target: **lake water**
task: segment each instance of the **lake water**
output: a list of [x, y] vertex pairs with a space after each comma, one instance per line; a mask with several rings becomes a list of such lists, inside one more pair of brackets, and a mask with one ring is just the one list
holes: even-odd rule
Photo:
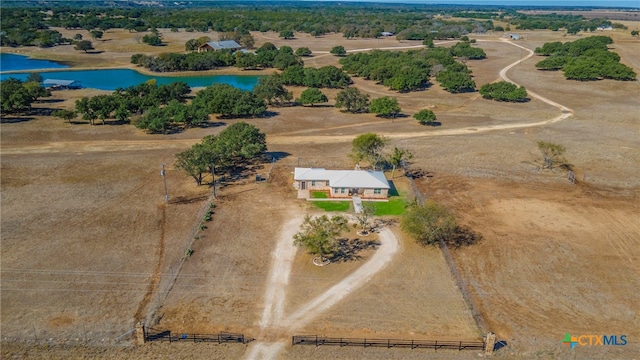
[[17, 71], [28, 70], [47, 69], [68, 68], [69, 66], [51, 61], [45, 60], [32, 59], [22, 55], [3, 53], [0, 56], [0, 71]]
[[[124, 88], [142, 83], [155, 78], [158, 85], [181, 81], [186, 83], [191, 87], [205, 87], [217, 83], [225, 83], [244, 90], [251, 90], [257, 83], [260, 76], [213, 75], [199, 76], [165, 76], [155, 75], [151, 76], [142, 74], [130, 69], [73, 70], [63, 71], [36, 71], [37, 69], [52, 68], [51, 64], [55, 64], [59, 67], [65, 66], [47, 61], [30, 59], [23, 56], [10, 54], [2, 54], [0, 81], [12, 77], [25, 81], [31, 72], [38, 72], [43, 79], [72, 80], [80, 81], [83, 88], [91, 88], [112, 91], [119, 87]], [[19, 70], [25, 72], [7, 74], [3, 72], [12, 70]], [[40, 62], [44, 62], [41, 67], [37, 67]], [[9, 60], [5, 64], [5, 59]]]

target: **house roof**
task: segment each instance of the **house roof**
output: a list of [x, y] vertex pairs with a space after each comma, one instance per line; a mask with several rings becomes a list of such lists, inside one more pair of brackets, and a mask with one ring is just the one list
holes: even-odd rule
[[214, 49], [214, 50], [231, 49], [239, 49], [243, 47], [235, 41], [233, 40], [225, 40], [223, 41], [211, 41], [204, 44], [199, 47], [203, 47], [207, 45]]
[[329, 180], [329, 187], [337, 188], [380, 188], [389, 189], [390, 187], [383, 172], [381, 171], [359, 170], [327, 170], [323, 168], [295, 168], [294, 173], [294, 179], [297, 181]]

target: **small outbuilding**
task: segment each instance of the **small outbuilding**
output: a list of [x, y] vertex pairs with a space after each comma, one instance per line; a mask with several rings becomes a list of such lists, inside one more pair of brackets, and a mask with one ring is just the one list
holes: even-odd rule
[[381, 31], [381, 36], [386, 37], [393, 36], [394, 34], [395, 33], [384, 31], [382, 33]]
[[78, 89], [82, 87], [80, 81], [74, 80], [49, 79], [45, 79], [42, 84], [46, 88], [54, 90], [61, 89]]
[[389, 183], [382, 171], [360, 170], [327, 170], [323, 168], [295, 168], [294, 173], [294, 186], [298, 191], [298, 198], [302, 198], [307, 199], [311, 198], [311, 192], [326, 192], [328, 198], [341, 199], [339, 198], [348, 199], [353, 196], [359, 196], [365, 199], [374, 199], [387, 200], [390, 187]]

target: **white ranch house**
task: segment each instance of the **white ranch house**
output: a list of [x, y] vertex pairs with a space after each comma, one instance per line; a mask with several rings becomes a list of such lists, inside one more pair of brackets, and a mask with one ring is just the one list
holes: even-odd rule
[[352, 196], [357, 195], [364, 199], [373, 199], [388, 200], [390, 185], [382, 171], [358, 170], [327, 170], [323, 168], [300, 168], [296, 167], [294, 171], [294, 186], [298, 191], [298, 198], [302, 198], [307, 199], [311, 198], [311, 192], [321, 191], [327, 193], [329, 198], [342, 199], [350, 199]]

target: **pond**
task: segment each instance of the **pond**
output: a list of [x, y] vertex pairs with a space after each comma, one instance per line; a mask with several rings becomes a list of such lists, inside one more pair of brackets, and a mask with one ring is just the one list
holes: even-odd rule
[[21, 55], [2, 53], [0, 55], [0, 71], [4, 72], [7, 71], [20, 71], [29, 70], [48, 69], [67, 68], [70, 66], [47, 60], [42, 60], [34, 59]]
[[[181, 81], [186, 83], [191, 87], [205, 87], [217, 83], [225, 83], [244, 90], [251, 90], [257, 83], [260, 76], [226, 75], [179, 76], [145, 75], [130, 69], [110, 69], [88, 70], [46, 71], [26, 71], [29, 70], [38, 70], [34, 68], [26, 69], [20, 69], [25, 72], [7, 74], [3, 71], [10, 71], [5, 66], [5, 55], [14, 55], [12, 54], [2, 54], [2, 63], [1, 67], [0, 80], [4, 80], [12, 77], [21, 80], [26, 80], [30, 73], [34, 72], [38, 72], [44, 80], [48, 79], [65, 80], [75, 80], [80, 82], [83, 88], [91, 88], [112, 91], [120, 87], [123, 88], [140, 84], [151, 79], [156, 79], [158, 85], [167, 84], [174, 82]], [[19, 56], [29, 63], [34, 60]]]

